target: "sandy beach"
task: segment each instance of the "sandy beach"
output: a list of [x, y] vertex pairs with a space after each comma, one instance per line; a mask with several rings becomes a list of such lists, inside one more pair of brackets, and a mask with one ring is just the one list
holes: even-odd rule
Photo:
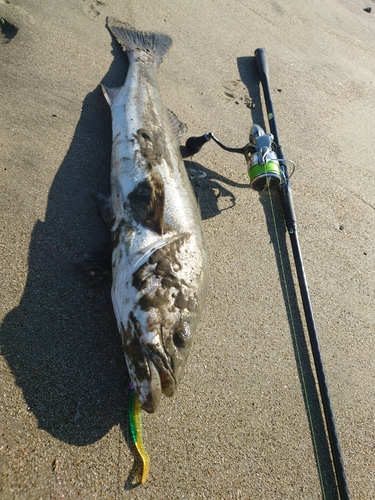
[[253, 53], [258, 46], [267, 49], [273, 100], [283, 152], [298, 165], [291, 180], [300, 242], [351, 498], [361, 500], [375, 498], [375, 175], [373, 141], [375, 126], [375, 0], [301, 0], [254, 2], [247, 0], [136, 1], [106, 0], [0, 0], [0, 294], [0, 500], [117, 499], [282, 499], [339, 499], [290, 246], [277, 193], [260, 193], [250, 190], [244, 157], [223, 151], [211, 141], [194, 157], [185, 156], [186, 168], [208, 174], [195, 182], [210, 259], [210, 281], [208, 297], [184, 379], [174, 399], [163, 398], [159, 411], [152, 415], [143, 413], [144, 445], [150, 457], [149, 480], [134, 489], [127, 483], [135, 462], [126, 419], [128, 376], [110, 297], [110, 278], [91, 279], [73, 264], [87, 252], [100, 249], [108, 241], [108, 231], [97, 210], [92, 191], [108, 191], [111, 148], [111, 114], [100, 87], [102, 82], [113, 88], [124, 83], [128, 59], [106, 29], [106, 16], [114, 16], [142, 30], [167, 33], [174, 41], [158, 72], [163, 102], [190, 128], [186, 138], [212, 131], [226, 146], [244, 147], [253, 123], [269, 128]]

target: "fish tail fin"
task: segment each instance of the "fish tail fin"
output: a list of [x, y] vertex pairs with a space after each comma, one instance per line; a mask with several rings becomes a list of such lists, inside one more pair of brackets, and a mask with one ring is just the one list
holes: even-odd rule
[[107, 17], [107, 26], [118, 42], [127, 53], [137, 50], [142, 50], [151, 54], [156, 61], [160, 63], [172, 44], [172, 40], [168, 35], [159, 33], [147, 32], [142, 32], [135, 29], [132, 26], [113, 17]]

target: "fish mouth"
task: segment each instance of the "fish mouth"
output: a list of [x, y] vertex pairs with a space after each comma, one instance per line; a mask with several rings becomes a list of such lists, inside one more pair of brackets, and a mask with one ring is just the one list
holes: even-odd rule
[[129, 316], [129, 322], [134, 328], [133, 343], [129, 343], [124, 352], [131, 380], [142, 408], [149, 413], [155, 412], [158, 408], [162, 394], [168, 397], [172, 397], [176, 390], [178, 380], [178, 369], [175, 373], [175, 364], [173, 355], [169, 355], [169, 346], [165, 345], [165, 341], [162, 330], [154, 330], [142, 332], [140, 325], [132, 312]]
[[154, 413], [158, 408], [162, 394], [168, 397], [172, 397], [176, 390], [176, 382], [171, 370], [165, 361], [165, 356], [161, 357], [159, 354], [144, 353], [150, 377], [146, 388], [144, 383], [139, 392], [139, 399], [143, 409], [149, 413]]
[[151, 356], [146, 356], [150, 371], [152, 375], [151, 380], [152, 382], [153, 376], [159, 376], [159, 384], [162, 394], [168, 397], [172, 397], [174, 395], [176, 388], [176, 382], [169, 364], [165, 360], [165, 356], [161, 357], [160, 354], [154, 354]]

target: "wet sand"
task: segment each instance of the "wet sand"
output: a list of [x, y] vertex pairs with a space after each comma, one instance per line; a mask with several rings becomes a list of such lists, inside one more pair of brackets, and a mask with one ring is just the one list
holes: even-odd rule
[[[1, 297], [0, 366], [0, 499], [234, 499], [336, 499], [337, 495], [307, 335], [287, 236], [277, 195], [261, 195], [249, 189], [244, 159], [209, 142], [196, 157], [186, 159], [186, 166], [208, 174], [196, 184], [210, 258], [210, 286], [207, 302], [184, 381], [174, 399], [164, 399], [156, 415], [143, 414], [144, 442], [151, 459], [148, 483], [131, 490], [126, 484], [135, 462], [127, 430], [127, 373], [110, 300], [110, 280], [90, 280], [72, 264], [87, 251], [100, 248], [109, 237], [91, 195], [93, 190], [108, 190], [111, 147], [110, 113], [99, 86], [103, 80], [109, 86], [121, 85], [126, 75], [127, 59], [105, 28], [105, 18], [111, 14], [141, 29], [166, 32], [175, 41], [159, 71], [160, 85], [165, 104], [189, 127], [188, 136], [212, 131], [224, 143], [235, 148], [246, 145], [252, 122], [265, 126], [266, 116], [253, 55], [255, 48], [266, 47], [270, 68], [271, 88], [284, 155], [298, 163], [291, 182], [306, 273], [352, 500], [375, 497], [375, 317], [374, 310], [375, 222], [375, 186], [373, 140], [375, 125], [375, 5], [357, 0], [267, 2], [233, 1], [170, 2], [66, 0], [62, 1], [0, 0], [1, 31], [0, 194]], [[373, 6], [371, 14], [362, 9]]]

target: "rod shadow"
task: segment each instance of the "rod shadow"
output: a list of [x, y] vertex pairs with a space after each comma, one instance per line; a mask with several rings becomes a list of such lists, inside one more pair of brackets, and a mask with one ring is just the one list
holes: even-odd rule
[[[276, 256], [279, 275], [285, 306], [288, 312], [288, 318], [296, 363], [303, 397], [307, 415], [312, 417], [308, 420], [318, 473], [320, 478], [322, 493], [324, 498], [338, 499], [335, 477], [322, 409], [304, 331], [304, 327], [297, 301], [297, 294], [291, 270], [283, 211], [277, 191], [271, 191], [270, 193], [260, 192], [259, 198], [266, 216], [267, 228]], [[256, 105], [251, 110], [251, 121], [260, 125], [263, 129], [267, 130], [262, 109], [262, 103], [259, 78], [253, 76], [258, 74], [254, 57], [239, 57], [237, 61], [240, 78], [247, 88], [252, 101]]]

